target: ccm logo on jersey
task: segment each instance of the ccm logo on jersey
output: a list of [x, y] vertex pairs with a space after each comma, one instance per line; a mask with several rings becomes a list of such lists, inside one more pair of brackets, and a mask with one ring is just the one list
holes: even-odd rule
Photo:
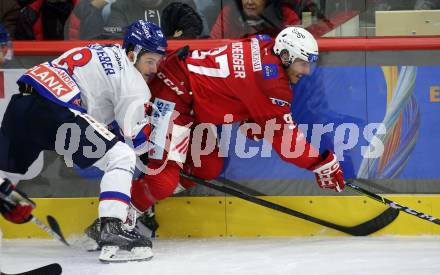
[[59, 98], [79, 88], [74, 81], [68, 74], [68, 73], [61, 69], [57, 69], [49, 66], [45, 64], [41, 64], [32, 68], [25, 73], [30, 76], [43, 86], [55, 96]]
[[158, 78], [162, 80], [166, 85], [178, 95], [183, 95], [184, 93], [184, 92], [180, 90], [178, 86], [173, 83], [166, 75], [161, 72], [158, 72], [157, 75]]

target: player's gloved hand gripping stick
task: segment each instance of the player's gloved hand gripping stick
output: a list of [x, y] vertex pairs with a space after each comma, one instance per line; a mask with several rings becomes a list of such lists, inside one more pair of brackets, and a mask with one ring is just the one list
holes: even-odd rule
[[308, 169], [315, 173], [316, 182], [318, 183], [319, 187], [327, 189], [332, 189], [338, 192], [344, 191], [345, 184], [344, 179], [343, 172], [338, 161], [336, 156], [330, 151], [325, 151], [322, 155], [323, 160], [319, 163]]
[[[239, 184], [226, 179], [218, 179], [211, 181], [207, 181], [203, 179], [181, 173], [182, 177], [189, 179], [199, 184], [207, 187], [245, 200], [286, 214], [318, 224], [355, 236], [365, 236], [373, 233], [383, 228], [396, 219], [399, 213], [396, 209], [392, 208], [387, 209], [377, 216], [363, 223], [353, 226], [345, 226], [337, 224], [324, 220], [318, 218], [272, 202], [263, 199], [250, 194], [251, 190], [253, 194], [258, 194], [249, 188], [241, 188]], [[258, 193], [259, 197], [264, 194]]]
[[0, 211], [5, 219], [13, 223], [19, 224], [28, 222], [32, 218], [31, 212], [35, 207], [35, 203], [27, 197], [27, 195], [15, 188], [15, 186], [6, 178], [0, 185], [1, 202], [0, 203]]
[[69, 246], [69, 245], [59, 230], [56, 233], [55, 228], [59, 225], [54, 218], [48, 215], [48, 220], [52, 226], [49, 227], [36, 217], [31, 214], [32, 210], [37, 206], [33, 201], [28, 198], [26, 194], [17, 189], [9, 180], [5, 179], [0, 185], [0, 211], [4, 218], [14, 223], [18, 224], [25, 223], [31, 221], [43, 230], [56, 239], [64, 243], [65, 245]]

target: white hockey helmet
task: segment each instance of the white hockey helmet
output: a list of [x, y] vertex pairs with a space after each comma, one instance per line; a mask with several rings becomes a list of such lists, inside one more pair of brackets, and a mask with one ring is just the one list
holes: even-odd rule
[[288, 27], [284, 29], [277, 35], [273, 49], [274, 53], [279, 56], [281, 60], [285, 66], [289, 66], [296, 58], [312, 63], [318, 61], [318, 47], [317, 42], [311, 33], [304, 29], [299, 27]]

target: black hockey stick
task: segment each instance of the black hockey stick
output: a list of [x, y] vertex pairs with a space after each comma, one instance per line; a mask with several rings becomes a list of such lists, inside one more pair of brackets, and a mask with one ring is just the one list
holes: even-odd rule
[[60, 241], [64, 244], [68, 246], [70, 245], [65, 241], [64, 237], [58, 234], [58, 232], [57, 232], [50, 227], [48, 226], [36, 217], [32, 215], [31, 221], [54, 238]]
[[365, 195], [370, 198], [380, 202], [386, 205], [390, 206], [390, 208], [398, 210], [417, 217], [434, 223], [438, 225], [440, 225], [440, 220], [437, 218], [428, 215], [405, 206], [403, 206], [395, 202], [364, 189], [352, 183], [348, 182], [346, 182], [346, 186], [355, 191], [364, 195]]
[[62, 272], [62, 268], [58, 263], [54, 263], [36, 269], [25, 272], [19, 273], [10, 274], [4, 273], [0, 273], [0, 275], [60, 275]]
[[397, 193], [393, 189], [383, 186], [380, 185], [371, 180], [367, 179], [360, 178], [358, 179], [353, 179], [348, 181], [352, 182], [350, 181], [358, 182], [362, 184], [369, 185], [367, 186], [372, 187], [378, 190], [379, 193], [384, 194], [390, 194]]
[[64, 243], [66, 246], [70, 246], [70, 245], [66, 240], [56, 219], [52, 216], [49, 215], [46, 217], [49, 224], [49, 226], [53, 231], [57, 233], [60, 238], [60, 241]]
[[376, 217], [370, 220], [358, 225], [350, 227], [339, 225], [305, 214], [278, 204], [261, 199], [247, 194], [224, 185], [217, 184], [192, 176], [181, 173], [182, 176], [199, 184], [218, 191], [226, 193], [268, 208], [299, 218], [325, 226], [354, 236], [365, 236], [373, 233], [385, 227], [397, 218], [399, 211], [392, 208], [389, 208]]
[[223, 184], [233, 188], [249, 195], [254, 196], [265, 196], [267, 195], [258, 191], [233, 181], [226, 178], [220, 177], [222, 178], [217, 178], [212, 181], [218, 181]]
[[[31, 214], [31, 219], [29, 220], [35, 224], [54, 238], [60, 241], [69, 246], [69, 245], [64, 238], [64, 237], [50, 227], [48, 226], [35, 216]], [[15, 206], [16, 202], [12, 200], [2, 193], [0, 191], [0, 200], [2, 200], [11, 205]], [[48, 221], [50, 223], [49, 218]], [[57, 225], [56, 221], [55, 222]]]

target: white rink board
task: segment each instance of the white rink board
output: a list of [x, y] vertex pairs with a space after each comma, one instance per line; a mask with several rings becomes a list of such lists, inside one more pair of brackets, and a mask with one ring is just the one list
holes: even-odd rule
[[98, 252], [86, 252], [78, 247], [68, 248], [55, 241], [25, 240], [7, 240], [3, 242], [3, 250], [1, 258], [2, 270], [9, 273], [19, 272], [54, 262], [60, 263], [63, 268], [63, 274], [70, 275], [113, 275], [134, 275], [138, 274], [159, 275], [177, 274], [208, 275], [220, 274], [225, 275], [302, 274], [332, 274], [336, 275], [349, 274], [397, 274], [401, 275], [412, 274], [440, 274], [440, 237], [340, 237], [336, 238], [276, 238], [254, 239], [196, 239], [174, 240], [154, 240], [155, 257], [149, 262], [121, 264], [102, 264], [97, 261]]

